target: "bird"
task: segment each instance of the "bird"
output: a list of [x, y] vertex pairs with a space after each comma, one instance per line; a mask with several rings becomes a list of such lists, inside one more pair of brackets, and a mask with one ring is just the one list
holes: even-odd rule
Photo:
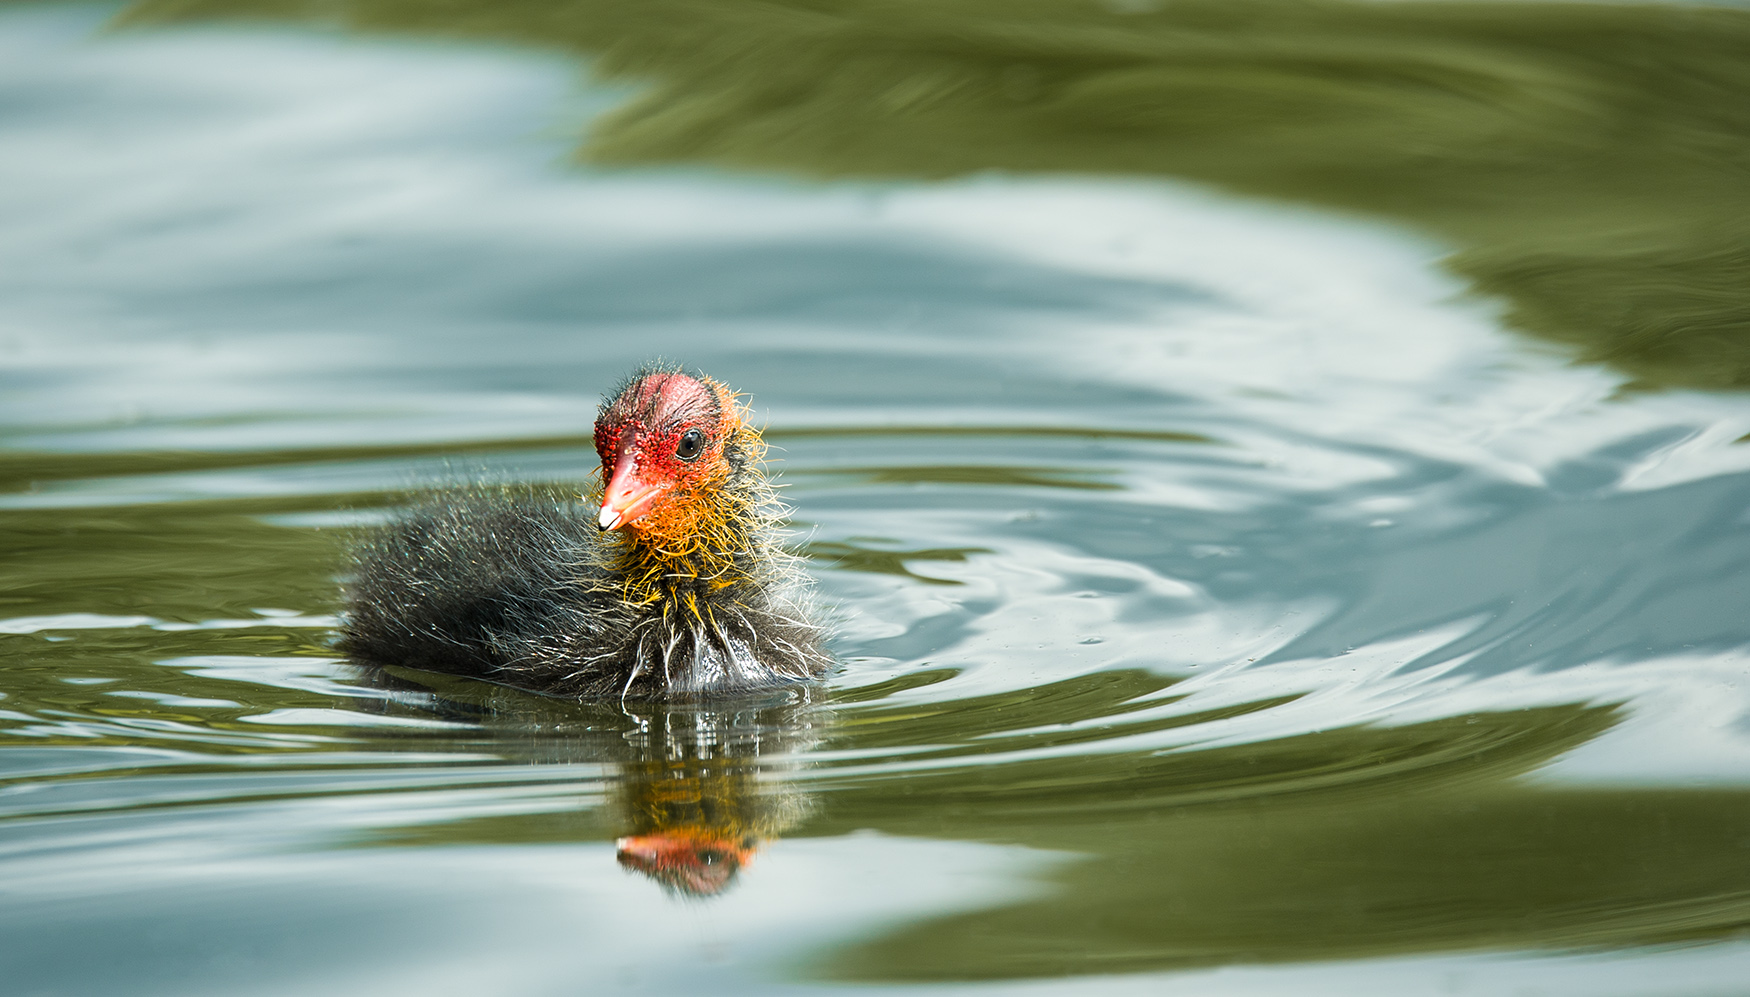
[[473, 484], [431, 492], [355, 542], [338, 646], [360, 664], [408, 667], [469, 676], [537, 693], [580, 699], [691, 700], [812, 683], [833, 666], [799, 558], [784, 550], [781, 523], [788, 512], [762, 469], [766, 447], [738, 396], [719, 380], [659, 361], [641, 366], [605, 396], [593, 428], [600, 483], [583, 495], [524, 486]]

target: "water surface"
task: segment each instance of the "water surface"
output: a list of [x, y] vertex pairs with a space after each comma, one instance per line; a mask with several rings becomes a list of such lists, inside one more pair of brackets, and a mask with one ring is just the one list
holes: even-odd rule
[[[0, 12], [0, 538], [0, 769], [1, 969], [20, 993], [727, 992], [1416, 993], [1734, 994], [1750, 967], [1750, 709], [1745, 678], [1750, 404], [1732, 392], [1624, 390], [1639, 374], [1512, 331], [1508, 310], [1441, 265], [1458, 245], [1419, 231], [1145, 177], [982, 174], [948, 180], [810, 180], [700, 166], [571, 166], [574, 133], [634, 96], [626, 87], [584, 87], [559, 55], [273, 27], [196, 25], [104, 32], [115, 7], [17, 5]], [[585, 488], [597, 393], [655, 353], [687, 361], [748, 392], [770, 440], [845, 665], [816, 696], [687, 710], [558, 702], [415, 672], [363, 674], [331, 650], [346, 530], [378, 521], [419, 485], [475, 475]]]

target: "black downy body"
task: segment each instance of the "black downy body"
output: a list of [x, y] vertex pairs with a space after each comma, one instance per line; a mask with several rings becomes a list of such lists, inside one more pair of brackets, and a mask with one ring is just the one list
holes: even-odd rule
[[[777, 521], [784, 512], [759, 466], [764, 445], [733, 409], [724, 420], [720, 474], [683, 500], [694, 504], [686, 537], [652, 537], [628, 530], [604, 531], [597, 515], [602, 501], [528, 488], [478, 486], [432, 494], [356, 545], [341, 647], [360, 661], [471, 676], [540, 693], [581, 698], [680, 698], [754, 690], [817, 678], [830, 666], [821, 628], [810, 621], [805, 582], [798, 560], [781, 549]], [[666, 368], [645, 368], [621, 389], [622, 396]], [[720, 386], [700, 376], [696, 379], [732, 399]]]

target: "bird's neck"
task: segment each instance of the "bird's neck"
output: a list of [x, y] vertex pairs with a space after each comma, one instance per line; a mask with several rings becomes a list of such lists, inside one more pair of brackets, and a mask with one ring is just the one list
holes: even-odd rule
[[725, 476], [700, 485], [689, 495], [674, 496], [665, 512], [649, 517], [648, 526], [628, 530], [612, 559], [624, 603], [659, 612], [671, 624], [691, 629], [714, 627], [713, 606], [755, 581], [768, 531], [765, 507], [771, 500], [771, 488], [759, 466], [765, 447], [758, 431], [740, 422], [729, 432], [724, 453]]
[[712, 600], [750, 581], [759, 517], [758, 498], [726, 485], [694, 498], [687, 530], [670, 534], [630, 533], [618, 552], [615, 566], [622, 581], [621, 599], [628, 604], [656, 609], [680, 625], [710, 624]]

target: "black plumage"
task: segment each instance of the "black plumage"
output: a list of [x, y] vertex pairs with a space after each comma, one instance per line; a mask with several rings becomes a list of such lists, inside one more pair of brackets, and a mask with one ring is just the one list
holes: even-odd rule
[[808, 609], [805, 580], [796, 559], [781, 549], [776, 523], [782, 512], [758, 463], [764, 448], [726, 389], [705, 377], [646, 367], [605, 406], [596, 431], [608, 488], [604, 497], [588, 499], [532, 488], [473, 487], [437, 493], [419, 502], [357, 544], [342, 638], [343, 649], [362, 661], [468, 675], [548, 694], [581, 697], [691, 697], [769, 687], [818, 677], [831, 663]]

